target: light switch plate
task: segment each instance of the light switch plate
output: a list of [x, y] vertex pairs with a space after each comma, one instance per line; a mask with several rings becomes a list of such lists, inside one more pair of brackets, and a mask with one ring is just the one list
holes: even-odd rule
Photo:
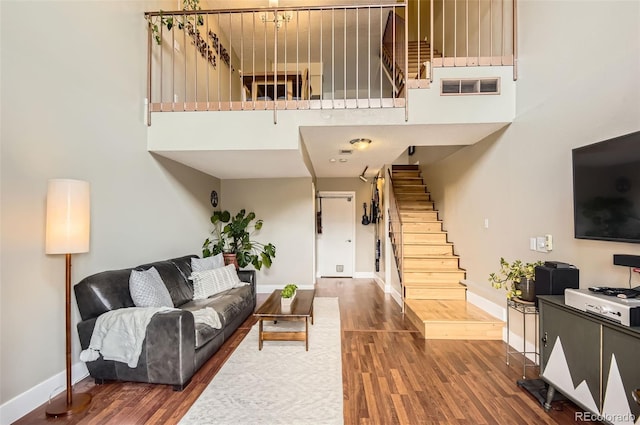
[[536, 237], [536, 251], [539, 252], [548, 252], [546, 246], [546, 238], [543, 236], [539, 237]]

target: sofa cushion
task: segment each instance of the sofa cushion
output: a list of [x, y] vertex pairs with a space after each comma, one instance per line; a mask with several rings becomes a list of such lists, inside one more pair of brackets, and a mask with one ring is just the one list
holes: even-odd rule
[[132, 270], [129, 279], [129, 288], [132, 300], [137, 307], [173, 307], [173, 301], [163, 281], [155, 267], [152, 267], [147, 270]]
[[213, 256], [202, 258], [191, 258], [191, 267], [193, 272], [197, 272], [219, 268], [225, 266], [223, 254], [219, 252], [219, 254]]
[[193, 298], [193, 288], [192, 283], [187, 279], [191, 272], [190, 260], [196, 256], [188, 256], [168, 260], [155, 262], [140, 266], [135, 268], [137, 270], [144, 270], [154, 266], [157, 269], [171, 296], [174, 306], [178, 307]]
[[197, 299], [184, 304], [181, 308], [187, 310], [192, 311], [207, 307], [213, 308], [219, 315], [223, 328], [238, 315], [237, 314], [251, 304], [255, 298], [252, 292], [253, 290], [251, 285], [245, 285], [236, 287], [212, 296], [206, 299]]
[[205, 299], [213, 295], [220, 293], [237, 286], [241, 283], [234, 265], [232, 264], [227, 265], [227, 266], [220, 268], [198, 272], [193, 272], [190, 278], [193, 280], [194, 293], [193, 298], [194, 300], [201, 299]]

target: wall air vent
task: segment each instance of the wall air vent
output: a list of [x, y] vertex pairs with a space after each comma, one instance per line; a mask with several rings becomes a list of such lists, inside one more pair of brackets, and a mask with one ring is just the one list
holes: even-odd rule
[[445, 96], [452, 95], [466, 95], [489, 94], [500, 94], [500, 78], [481, 78], [479, 79], [445, 79], [441, 80], [441, 95]]
[[339, 154], [342, 155], [351, 155], [353, 151], [354, 150], [346, 149], [341, 149], [340, 151], [339, 149]]

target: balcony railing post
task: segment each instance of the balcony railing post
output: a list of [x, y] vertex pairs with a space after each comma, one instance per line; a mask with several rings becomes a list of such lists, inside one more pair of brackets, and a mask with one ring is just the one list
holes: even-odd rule
[[435, 30], [434, 27], [434, 4], [435, 0], [430, 0], [430, 38], [429, 42], [430, 52], [430, 61], [429, 68], [427, 71], [429, 74], [429, 78], [430, 82], [433, 82], [433, 70], [432, 68], [434, 60], [434, 48], [435, 44], [434, 35]]
[[[151, 124], [151, 116], [152, 94], [152, 46], [152, 33], [151, 22], [148, 23], [147, 42], [147, 101], [146, 107], [147, 109], [146, 113], [147, 115], [147, 125], [150, 126]], [[162, 99], [162, 97], [159, 98]]]
[[518, 77], [518, 72], [517, 67], [518, 59], [517, 36], [517, 0], [513, 0], [512, 13], [512, 26], [513, 48], [512, 46], [513, 52], [513, 80], [516, 81]]

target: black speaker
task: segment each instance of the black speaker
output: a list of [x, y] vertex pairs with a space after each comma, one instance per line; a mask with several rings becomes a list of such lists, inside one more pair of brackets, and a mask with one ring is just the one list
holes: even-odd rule
[[575, 266], [559, 262], [545, 262], [544, 265], [535, 267], [535, 290], [536, 296], [541, 295], [564, 295], [564, 290], [568, 288], [579, 289], [579, 271]]
[[635, 255], [615, 254], [613, 256], [613, 265], [619, 265], [637, 268], [640, 268], [640, 256]]

